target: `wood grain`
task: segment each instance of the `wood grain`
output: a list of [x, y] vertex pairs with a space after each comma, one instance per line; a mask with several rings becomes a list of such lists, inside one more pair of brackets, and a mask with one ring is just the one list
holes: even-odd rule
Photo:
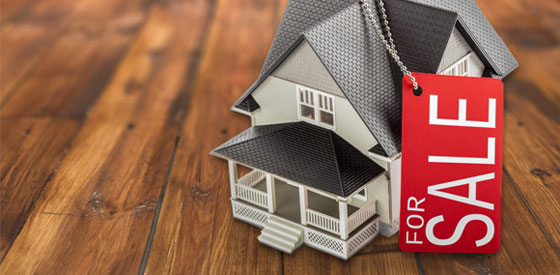
[[60, 1], [2, 1], [1, 6], [1, 15], [2, 27], [0, 31], [0, 42], [4, 45], [0, 50], [0, 76], [2, 80], [0, 84], [0, 102], [2, 103], [8, 98], [15, 93], [33, 71], [55, 41], [67, 27], [70, 22], [78, 16], [76, 9], [79, 2], [58, 0]]
[[[6, 90], [6, 96], [3, 96], [1, 113], [3, 117], [37, 116], [83, 117], [91, 105], [98, 97], [112, 76], [121, 56], [126, 50], [148, 12], [143, 0], [124, 1], [120, 0], [103, 3], [96, 1], [75, 1], [60, 6], [58, 1], [42, 3], [38, 8], [32, 19], [8, 24], [2, 30], [3, 43], [8, 43], [9, 47], [2, 51], [2, 73], [3, 82], [16, 87], [18, 91], [11, 91], [9, 87], [1, 87]], [[22, 61], [21, 55], [27, 56], [31, 53], [29, 60]], [[22, 75], [29, 75], [24, 81], [17, 79]], [[51, 13], [55, 9], [60, 13]]]
[[[190, 67], [190, 58], [198, 51], [206, 6], [205, 1], [155, 3], [152, 7], [149, 16], [142, 30], [89, 115], [68, 154], [37, 204], [27, 222], [2, 263], [2, 269], [18, 274], [41, 273], [73, 274], [100, 273], [124, 274], [138, 272], [152, 223], [154, 213], [174, 146], [183, 107], [176, 105], [186, 84], [184, 78]], [[182, 27], [186, 25], [199, 26], [186, 33]]]
[[[227, 174], [227, 166], [221, 161], [208, 155], [213, 148], [235, 135], [241, 130], [250, 126], [245, 116], [231, 114], [229, 107], [256, 78], [280, 17], [279, 11], [286, 1], [264, 1], [257, 4], [250, 0], [225, 0], [216, 2], [216, 18], [209, 32], [208, 42], [202, 57], [200, 72], [194, 87], [189, 110], [183, 128], [164, 201], [145, 273], [150, 274], [200, 274], [203, 270], [215, 274], [237, 273], [276, 274], [281, 270], [281, 253], [259, 245], [255, 240], [259, 231], [239, 222], [234, 222], [231, 215], [222, 215], [231, 212]], [[254, 54], [239, 54], [245, 49], [255, 50]]]
[[[0, 230], [2, 232], [0, 240], [0, 259], [4, 258], [5, 254], [26, 221], [32, 207], [63, 157], [78, 129], [79, 121], [72, 119], [28, 118], [30, 119], [3, 119], [0, 125], [1, 145], [0, 153], [1, 157], [0, 174], [2, 176], [0, 186], [0, 216], [2, 220]], [[17, 152], [14, 148], [18, 148]]]
[[250, 125], [248, 117], [230, 112], [229, 108], [257, 77], [287, 1], [221, 0], [125, 0], [103, 1], [34, 0], [1, 1], [0, 6], [0, 155], [0, 269], [3, 274], [188, 274], [492, 274], [554, 274], [560, 267], [560, 88], [560, 2], [539, 0], [476, 0], [521, 63], [521, 67], [505, 81], [506, 93], [502, 236], [502, 249], [495, 255], [400, 253], [397, 238], [378, 238], [347, 263], [305, 246], [289, 256], [259, 244], [257, 228], [232, 218], [226, 163], [207, 154], [210, 150], [246, 129]]

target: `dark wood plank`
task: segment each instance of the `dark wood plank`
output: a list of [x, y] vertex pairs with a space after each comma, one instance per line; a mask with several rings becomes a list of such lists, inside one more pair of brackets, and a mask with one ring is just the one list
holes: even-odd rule
[[30, 6], [41, 0], [23, 0], [19, 1], [1, 0], [0, 3], [0, 23], [4, 23], [7, 21], [13, 20], [14, 17], [21, 17], [21, 15], [24, 15], [29, 12]]
[[[3, 41], [10, 47], [3, 47], [3, 62], [2, 77], [8, 80], [5, 85], [11, 85], [15, 91], [11, 91], [9, 87], [1, 87], [7, 90], [2, 102], [2, 117], [33, 116], [83, 117], [92, 103], [96, 100], [110, 79], [122, 55], [127, 49], [128, 44], [135, 35], [147, 13], [145, 2], [141, 0], [127, 1], [112, 1], [102, 4], [98, 1], [68, 1], [54, 0], [40, 4], [35, 14], [30, 14], [31, 18], [10, 24], [2, 30]], [[30, 65], [33, 69], [28, 73]], [[60, 14], [61, 21], [57, 21]]]
[[0, 260], [3, 258], [9, 247], [21, 229], [24, 224], [33, 204], [37, 199], [63, 157], [79, 127], [79, 121], [72, 119], [55, 119], [46, 118], [42, 119], [3, 119], [0, 124], [1, 145], [0, 150], [1, 159], [0, 173], [1, 177], [0, 188], [0, 232]]
[[284, 255], [284, 273], [287, 274], [418, 274], [419, 270], [415, 262], [414, 254], [397, 252], [384, 252], [363, 254], [357, 255], [347, 261], [341, 260], [314, 249], [307, 247], [302, 247], [297, 252], [292, 255]]
[[[523, 74], [517, 74], [518, 78], [532, 83], [537, 86], [547, 99], [560, 106], [560, 93], [558, 88], [560, 84], [560, 29], [551, 27], [547, 21], [550, 16], [560, 18], [560, 3], [556, 1], [499, 0], [493, 1], [477, 1], [492, 23], [521, 64], [520, 68], [525, 70]], [[546, 14], [543, 10], [547, 10]]]
[[[134, 274], [139, 270], [161, 189], [173, 150], [184, 107], [186, 81], [185, 76], [190, 74], [191, 60], [199, 50], [208, 7], [207, 0], [173, 1], [152, 4], [149, 17], [138, 37], [89, 115], [66, 157], [34, 208], [24, 227], [6, 256], [0, 267], [6, 274], [97, 274], [101, 273], [122, 274]], [[87, 56], [92, 49], [82, 53]], [[185, 31], [185, 26], [189, 26], [189, 31]]]
[[[69, 48], [79, 49], [80, 42], [86, 44], [86, 40], [75, 40], [67, 47], [56, 46], [51, 49], [48, 45], [58, 39], [63, 42], [79, 33], [74, 27], [68, 27], [68, 21], [76, 22], [85, 27], [95, 24], [99, 28], [109, 29], [114, 21], [97, 22], [96, 15], [105, 18], [109, 16], [118, 22], [128, 20], [129, 26], [136, 28], [141, 22], [146, 13], [140, 1], [127, 1], [130, 9], [118, 11], [122, 16], [114, 16], [117, 1], [103, 9], [95, 9], [99, 5], [93, 1], [79, 3], [66, 1], [35, 1], [27, 7], [22, 5], [22, 15], [15, 16], [14, 20], [3, 24], [2, 35], [2, 66], [2, 84], [19, 82], [23, 77], [26, 84], [21, 91], [24, 97], [20, 103], [16, 101], [2, 106], [2, 156], [17, 156], [13, 158], [2, 158], [2, 208], [1, 212], [2, 225], [0, 251], [1, 260], [26, 220], [34, 203], [40, 195], [75, 136], [89, 106], [101, 91], [108, 76], [119, 61], [120, 55], [134, 36], [133, 32], [111, 35], [119, 42], [103, 45], [101, 39], [93, 38], [87, 41], [95, 44], [99, 53], [97, 63], [81, 64], [76, 60], [68, 60], [66, 55]], [[51, 96], [56, 98], [56, 94], [77, 94], [81, 91], [87, 91], [89, 100], [84, 100], [71, 118], [57, 117], [47, 112], [25, 113], [26, 109], [44, 89], [54, 92]], [[34, 74], [24, 76], [27, 67], [37, 64], [38, 54], [46, 51], [49, 57], [40, 61], [42, 67]], [[77, 106], [76, 97], [62, 96], [57, 98], [58, 105]], [[22, 110], [21, 116], [7, 114], [5, 109]], [[43, 110], [58, 106], [49, 106], [50, 102], [41, 102]], [[21, 132], [30, 132], [32, 137], [22, 137]], [[95, 74], [93, 78], [88, 72]], [[66, 31], [61, 37], [57, 36]], [[84, 18], [87, 13], [90, 17]], [[14, 91], [19, 87], [13, 87]]]
[[[45, 184], [76, 133], [80, 120], [47, 118], [34, 120], [25, 117], [4, 119], [2, 118], [3, 155], [17, 155], [16, 159], [3, 159], [2, 204], [2, 242], [0, 251], [1, 259], [23, 225], [29, 213], [31, 206], [41, 193]], [[13, 21], [3, 24], [2, 33], [2, 71], [2, 85], [10, 85], [18, 81], [29, 67], [37, 62], [39, 52], [45, 51], [66, 26], [62, 24], [73, 18], [83, 17], [86, 11], [93, 16], [97, 15], [94, 10], [88, 10], [94, 6], [92, 2], [81, 3], [81, 12], [77, 11], [75, 2], [61, 1], [38, 1], [29, 6], [18, 6], [22, 15], [16, 16]], [[87, 80], [76, 77], [74, 86], [67, 88], [66, 83], [46, 81], [47, 75], [33, 75], [25, 80], [37, 84], [26, 89], [23, 93], [40, 93], [41, 89], [47, 87], [54, 91], [68, 89], [67, 92], [74, 92], [74, 88], [91, 87]], [[51, 51], [53, 56], [43, 63], [45, 68], [52, 66], [57, 70], [49, 72], [51, 76], [63, 73], [74, 69], [85, 71], [85, 68], [72, 68], [72, 64], [61, 62], [66, 60], [65, 49], [55, 48]], [[21, 138], [20, 131], [33, 130], [33, 134], [41, 138], [33, 138], [33, 143], [27, 143], [25, 147], [20, 147], [11, 142], [3, 142], [14, 138], [23, 141], [30, 138]], [[131, 34], [122, 35], [122, 43], [117, 47], [98, 47], [101, 52], [121, 51], [132, 36]], [[117, 65], [119, 56], [112, 54], [108, 56], [97, 56], [106, 64]], [[83, 24], [95, 23], [101, 28], [105, 28], [111, 23], [99, 24], [91, 16], [89, 20], [80, 19]], [[130, 16], [131, 12], [124, 11], [122, 16]], [[130, 10], [136, 14], [140, 6], [136, 4], [136, 10]], [[75, 104], [69, 99], [65, 103], [69, 105]], [[139, 24], [141, 20], [136, 20], [131, 24]], [[11, 87], [2, 86], [2, 91]], [[62, 40], [73, 32], [62, 36]], [[93, 70], [96, 64], [89, 64]], [[52, 144], [42, 143], [49, 140]], [[18, 104], [17, 108], [26, 108]], [[47, 114], [37, 114], [42, 117]], [[84, 110], [89, 106], [83, 105]], [[96, 69], [109, 69], [105, 67]], [[20, 130], [25, 125], [26, 129]], [[6, 114], [2, 108], [2, 114]], [[62, 97], [60, 101], [66, 100]]]
[[[560, 258], [560, 227], [555, 221], [560, 220], [560, 91], [559, 87], [560, 83], [560, 30], [551, 28], [549, 15], [540, 16], [540, 14], [554, 14], [560, 18], [560, 4], [556, 2], [533, 1], [529, 9], [525, 0], [504, 1], [494, 3], [503, 6], [505, 10], [498, 11], [488, 8], [489, 16], [495, 16], [499, 30], [503, 30], [503, 37], [519, 59], [521, 66], [511, 78], [506, 81], [506, 101], [505, 134], [504, 165], [520, 195], [526, 201], [528, 209], [535, 215], [535, 222], [541, 226], [543, 234], [551, 241], [556, 253]], [[506, 21], [515, 17], [516, 21]], [[548, 9], [547, 13], [541, 12]]]
[[210, 30], [209, 40], [203, 54], [201, 66], [182, 133], [146, 268], [146, 274], [198, 274], [208, 272], [212, 274], [279, 274], [281, 270], [281, 253], [260, 245], [257, 240], [258, 229], [234, 220], [232, 216], [226, 163], [208, 154], [212, 149], [250, 126], [249, 118], [230, 112], [229, 108], [258, 75], [286, 2], [278, 1], [225, 0], [217, 2], [216, 18]]
[[37, 65], [56, 39], [64, 30], [69, 28], [70, 23], [78, 16], [83, 16], [84, 12], [78, 14], [76, 10], [79, 2], [75, 1], [55, 0], [47, 1], [2, 1], [2, 24], [0, 34], [0, 42], [3, 46], [0, 50], [0, 76], [2, 80], [0, 84], [0, 104], [14, 94]]

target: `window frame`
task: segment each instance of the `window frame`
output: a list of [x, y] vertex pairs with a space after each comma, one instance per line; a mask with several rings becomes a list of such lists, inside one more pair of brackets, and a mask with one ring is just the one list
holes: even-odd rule
[[[296, 85], [297, 109], [298, 119], [302, 121], [306, 121], [325, 128], [333, 130], [336, 130], [336, 101], [335, 96], [330, 94], [313, 89], [300, 85]], [[302, 105], [313, 108], [314, 110], [314, 119], [312, 119], [302, 116]], [[333, 125], [328, 124], [321, 121], [321, 111], [333, 115]], [[309, 91], [312, 95], [311, 104], [307, 102], [307, 96], [305, 96], [305, 100], [302, 102], [301, 91]], [[325, 104], [320, 100], [324, 100]]]
[[[454, 76], [461, 76], [468, 77], [470, 76], [471, 68], [471, 56], [475, 53], [471, 52], [470, 53], [460, 59], [456, 62], [454, 63], [442, 72], [441, 75]], [[457, 74], [461, 71], [462, 68], [463, 70], [463, 74], [461, 75]], [[457, 73], [456, 75], [455, 73], [456, 71]]]
[[[367, 196], [368, 198], [367, 186], [365, 187], [359, 191], [355, 193], [354, 198], [358, 199], [362, 201], [366, 202], [368, 201]], [[363, 190], [364, 194], [365, 195], [360, 194]]]

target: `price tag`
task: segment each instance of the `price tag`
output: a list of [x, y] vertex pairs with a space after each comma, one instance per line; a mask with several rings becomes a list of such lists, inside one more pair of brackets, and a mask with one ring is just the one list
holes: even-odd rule
[[479, 253], [496, 253], [500, 246], [500, 232], [502, 169], [503, 108], [503, 83], [496, 79], [447, 76], [415, 73], [415, 77], [422, 90], [422, 94], [418, 96], [414, 94], [412, 85], [406, 77], [403, 81], [402, 178], [399, 245], [402, 250], [408, 252]]

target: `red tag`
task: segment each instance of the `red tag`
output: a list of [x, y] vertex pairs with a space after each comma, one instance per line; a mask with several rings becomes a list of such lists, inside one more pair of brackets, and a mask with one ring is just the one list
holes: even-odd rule
[[500, 248], [500, 232], [502, 168], [503, 104], [503, 84], [499, 79], [460, 77], [415, 73], [418, 82], [424, 91], [419, 97], [413, 94], [412, 86], [408, 79], [403, 80], [402, 182], [401, 191], [400, 229], [399, 245], [402, 250], [408, 252], [483, 253], [496, 253]]

